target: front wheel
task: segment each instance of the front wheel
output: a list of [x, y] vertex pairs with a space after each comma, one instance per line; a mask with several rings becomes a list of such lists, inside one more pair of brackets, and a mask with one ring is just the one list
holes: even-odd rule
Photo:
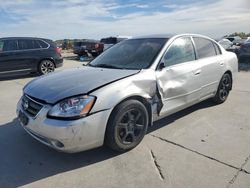
[[105, 138], [105, 143], [112, 149], [120, 152], [124, 152], [134, 148], [140, 143], [147, 131], [148, 123], [148, 112], [145, 106], [140, 102], [136, 100], [129, 100], [122, 103], [115, 108], [111, 115], [107, 126]]
[[225, 73], [222, 77], [220, 81], [219, 86], [217, 90], [217, 92], [214, 98], [213, 97], [214, 102], [218, 103], [219, 104], [225, 102], [228, 96], [232, 86], [232, 80], [231, 76], [227, 73]]
[[46, 74], [53, 72], [54, 72], [55, 68], [55, 64], [50, 60], [42, 60], [39, 65], [38, 70], [39, 73], [43, 75]]

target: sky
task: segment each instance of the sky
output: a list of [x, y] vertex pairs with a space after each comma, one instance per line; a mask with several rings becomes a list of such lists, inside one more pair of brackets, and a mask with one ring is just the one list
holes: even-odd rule
[[78, 38], [99, 39], [105, 37], [122, 35], [123, 36], [135, 36], [151, 34], [180, 33], [194, 33], [203, 34], [211, 37], [216, 38], [235, 32], [245, 32], [250, 33], [250, 0], [238, 0], [236, 1], [228, 0], [136, 0], [56, 0], [0, 0], [0, 37], [17, 36], [27, 36], [48, 38], [54, 40], [68, 38], [74, 39]]

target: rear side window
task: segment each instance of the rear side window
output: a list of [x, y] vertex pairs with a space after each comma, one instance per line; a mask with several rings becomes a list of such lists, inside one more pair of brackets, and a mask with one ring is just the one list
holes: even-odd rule
[[199, 59], [208, 57], [215, 56], [216, 54], [215, 48], [212, 41], [202, 38], [197, 37], [193, 37], [193, 39], [195, 43], [196, 48], [198, 57]]
[[162, 62], [166, 65], [164, 66], [169, 66], [182, 63], [185, 62], [194, 61], [195, 59], [195, 54], [193, 44], [190, 38], [191, 37], [184, 37], [182, 38], [177, 38], [171, 45], [167, 52], [164, 56]]
[[33, 48], [33, 44], [32, 40], [18, 40], [18, 44], [19, 50], [24, 50], [33, 49], [34, 47]]
[[41, 40], [37, 40], [37, 41], [41, 47], [42, 48], [48, 48], [50, 46], [48, 44]]
[[2, 51], [6, 52], [9, 51], [13, 51], [17, 50], [17, 41], [15, 40], [4, 40], [3, 42], [3, 46]]

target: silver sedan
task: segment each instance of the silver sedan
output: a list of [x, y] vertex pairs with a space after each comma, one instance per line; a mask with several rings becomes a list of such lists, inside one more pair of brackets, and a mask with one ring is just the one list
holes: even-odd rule
[[215, 41], [205, 36], [188, 34], [180, 35], [160, 35], [137, 37], [120, 42], [103, 53], [87, 65], [82, 67], [49, 74], [33, 80], [24, 87], [23, 95], [17, 105], [17, 114], [22, 127], [33, 137], [43, 143], [57, 150], [67, 152], [77, 152], [101, 146], [105, 143], [112, 149], [122, 152], [132, 149], [140, 143], [147, 131], [148, 126], [152, 126], [154, 121], [212, 97], [216, 103], [223, 103], [227, 98], [231, 89], [235, 74], [238, 70], [236, 54], [226, 51]]

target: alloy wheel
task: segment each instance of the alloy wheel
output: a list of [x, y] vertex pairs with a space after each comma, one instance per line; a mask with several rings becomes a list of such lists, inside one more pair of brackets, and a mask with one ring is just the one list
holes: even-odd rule
[[41, 62], [40, 69], [42, 74], [47, 74], [53, 72], [54, 72], [55, 67], [53, 62], [52, 62], [48, 60], [45, 60]]
[[229, 75], [225, 75], [222, 79], [219, 90], [219, 96], [221, 100], [225, 100], [226, 99], [228, 95], [230, 90], [231, 80]]
[[119, 141], [123, 144], [128, 145], [133, 143], [140, 139], [141, 139], [142, 136], [144, 136], [144, 128], [147, 121], [140, 111], [141, 110], [135, 109], [131, 109], [123, 113], [123, 114], [119, 120], [116, 128], [116, 132], [118, 136]]

